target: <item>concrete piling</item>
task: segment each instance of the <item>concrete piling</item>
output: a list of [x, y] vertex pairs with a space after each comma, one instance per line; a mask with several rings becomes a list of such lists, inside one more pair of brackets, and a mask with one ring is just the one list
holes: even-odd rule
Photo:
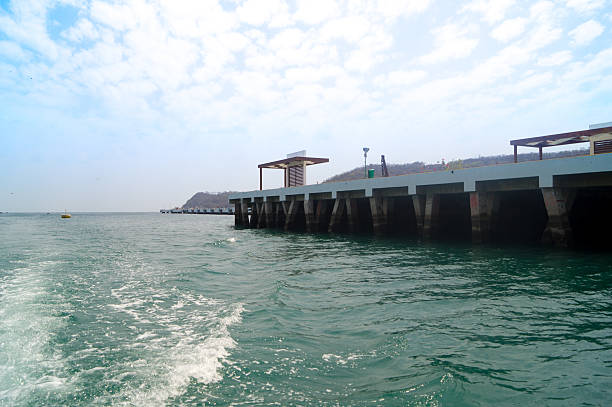
[[564, 247], [571, 245], [572, 241], [572, 231], [569, 219], [569, 213], [575, 194], [569, 192], [560, 188], [549, 187], [541, 189], [548, 217], [548, 222], [543, 235], [543, 240], [552, 242], [555, 246]]
[[496, 194], [493, 192], [470, 192], [470, 204], [472, 235], [472, 241], [475, 243], [485, 243], [490, 241], [492, 219], [496, 202]]
[[265, 215], [265, 220], [266, 226], [267, 228], [271, 228], [275, 227], [275, 214], [274, 209], [273, 202], [267, 201], [263, 203], [263, 208]]
[[328, 231], [329, 220], [328, 215], [329, 217], [329, 202], [331, 201], [325, 200], [317, 200], [317, 207], [315, 216], [315, 220], [317, 231]]
[[250, 226], [249, 221], [248, 208], [248, 204], [246, 199], [242, 199], [240, 203], [241, 210], [240, 211], [241, 222], [240, 223], [242, 227], [248, 227]]
[[304, 201], [304, 209], [305, 219], [306, 231], [310, 233], [317, 232], [318, 230], [318, 223], [316, 217], [315, 207], [316, 201], [308, 199]]
[[369, 200], [372, 217], [372, 222], [373, 230], [375, 234], [380, 235], [387, 233], [389, 230], [389, 217], [391, 209], [392, 202], [390, 198], [384, 197], [370, 197]]
[[424, 235], [424, 225], [425, 211], [426, 197], [420, 193], [416, 195], [412, 195], [413, 206], [415, 214], [417, 234], [421, 237], [425, 236]]
[[357, 200], [353, 198], [348, 198], [344, 201], [346, 202], [346, 206], [347, 224], [349, 232], [353, 233], [358, 232], [360, 228], [359, 225], [359, 210]]
[[332, 211], [328, 228], [328, 232], [338, 232], [341, 226], [341, 222], [345, 211], [346, 204], [344, 199], [338, 198], [334, 200], [334, 205]]
[[286, 219], [284, 228], [286, 231], [290, 230], [294, 228], [295, 222], [297, 216], [298, 210], [298, 203], [296, 200], [292, 200], [290, 203], [286, 213]]
[[430, 240], [435, 237], [437, 231], [437, 227], [439, 219], [440, 198], [439, 194], [431, 193], [427, 193], [425, 201], [425, 210], [423, 224], [423, 238], [426, 240]]
[[257, 228], [262, 228], [267, 225], [265, 224], [266, 218], [264, 206], [264, 202], [259, 202], [256, 204], [257, 212]]

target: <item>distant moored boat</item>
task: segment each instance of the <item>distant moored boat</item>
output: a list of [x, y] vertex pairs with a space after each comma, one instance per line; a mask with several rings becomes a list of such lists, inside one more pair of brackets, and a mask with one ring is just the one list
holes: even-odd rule
[[71, 218], [71, 214], [67, 213], [65, 209], [64, 215], [63, 213], [61, 216], [61, 218]]

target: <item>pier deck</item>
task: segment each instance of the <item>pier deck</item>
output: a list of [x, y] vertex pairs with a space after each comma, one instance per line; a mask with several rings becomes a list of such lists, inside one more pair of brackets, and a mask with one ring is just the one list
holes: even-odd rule
[[[229, 200], [235, 207], [235, 223], [237, 227], [282, 228], [287, 230], [326, 231], [371, 231], [378, 234], [406, 231], [427, 239], [459, 235], [471, 236], [475, 242], [485, 242], [504, 235], [523, 235], [536, 240], [543, 239], [560, 246], [570, 245], [574, 239], [576, 227], [581, 237], [588, 235], [597, 224], [609, 222], [609, 211], [599, 207], [605, 202], [612, 202], [612, 154], [595, 155], [527, 162], [367, 179], [238, 193], [230, 195]], [[591, 219], [582, 211], [594, 211], [598, 219]], [[572, 215], [572, 208], [580, 212]], [[526, 223], [517, 229], [516, 224]]]

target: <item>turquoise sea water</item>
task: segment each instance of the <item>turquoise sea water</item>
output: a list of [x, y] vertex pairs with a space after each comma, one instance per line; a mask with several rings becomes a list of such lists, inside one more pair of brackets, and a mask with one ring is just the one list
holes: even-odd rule
[[323, 405], [451, 406], [526, 405], [576, 406], [612, 404], [612, 256], [603, 254], [567, 252], [536, 248], [485, 248], [466, 245], [427, 245], [414, 241], [356, 236], [307, 235], [233, 228], [233, 216], [126, 214], [78, 214], [66, 221], [55, 215], [20, 215], [0, 214], [0, 406], [83, 405]]

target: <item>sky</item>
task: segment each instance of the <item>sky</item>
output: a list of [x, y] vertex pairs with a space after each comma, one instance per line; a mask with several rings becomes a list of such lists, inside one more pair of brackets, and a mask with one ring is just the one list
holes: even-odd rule
[[[330, 163], [308, 167], [308, 183], [315, 183], [363, 164], [363, 147], [370, 147], [369, 162], [378, 162], [383, 153], [388, 163], [431, 162], [513, 152], [508, 140], [589, 128], [588, 124], [612, 121], [612, 0], [464, 0], [197, 0], [117, 1], [47, 0], [0, 1], [0, 211], [153, 211], [182, 204], [197, 191], [256, 190], [260, 181], [257, 164], [284, 158], [286, 154], [306, 148], [309, 156], [329, 157]], [[264, 188], [274, 188], [282, 185], [282, 171], [264, 170]]]

